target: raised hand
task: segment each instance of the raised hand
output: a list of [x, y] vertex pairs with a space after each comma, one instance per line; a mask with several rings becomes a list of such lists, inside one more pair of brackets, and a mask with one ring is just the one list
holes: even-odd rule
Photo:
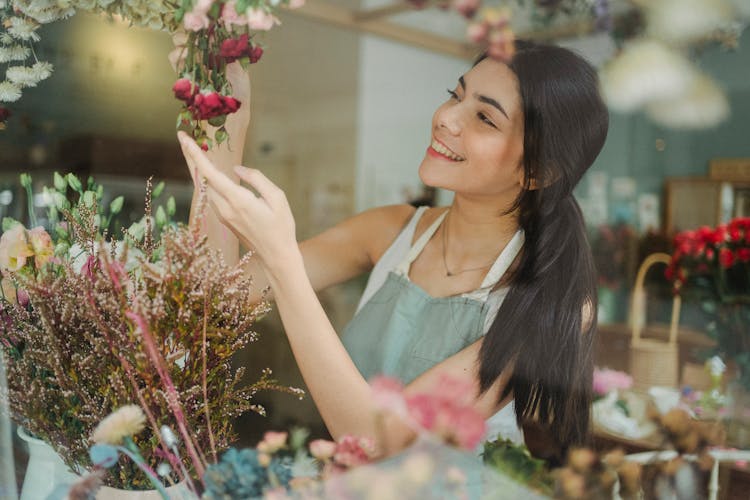
[[178, 132], [178, 138], [193, 176], [205, 178], [208, 184], [208, 199], [215, 213], [222, 223], [232, 231], [243, 244], [255, 251], [265, 269], [273, 274], [282, 268], [287, 258], [299, 253], [295, 232], [295, 224], [285, 193], [258, 170], [239, 166], [234, 167], [234, 173], [256, 191], [257, 195], [252, 191], [237, 184], [227, 175], [218, 169], [194, 141], [185, 132]]

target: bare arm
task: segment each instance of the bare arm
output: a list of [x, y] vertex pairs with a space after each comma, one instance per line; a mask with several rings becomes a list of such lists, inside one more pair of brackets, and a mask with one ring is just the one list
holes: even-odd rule
[[[348, 433], [378, 437], [375, 416], [376, 412], [369, 385], [356, 367], [330, 323], [317, 298], [307, 272], [304, 259], [295, 242], [294, 223], [284, 194], [258, 171], [250, 169], [238, 170], [239, 175], [258, 192], [257, 196], [234, 184], [214, 168], [197, 146], [187, 138], [181, 136], [184, 152], [208, 180], [210, 188], [209, 195], [225, 222], [242, 238], [254, 244], [275, 296], [276, 302], [297, 363], [313, 398], [329, 430], [335, 438]], [[419, 391], [433, 385], [442, 373], [470, 374], [476, 382], [476, 359], [482, 341], [478, 341], [430, 370], [407, 387], [407, 391]], [[380, 452], [396, 450], [408, 444], [413, 438], [413, 431], [402, 422], [393, 417], [385, 420], [387, 442], [377, 442]], [[500, 408], [497, 398], [506, 381], [502, 376], [494, 387], [474, 400], [474, 407], [488, 418]]]

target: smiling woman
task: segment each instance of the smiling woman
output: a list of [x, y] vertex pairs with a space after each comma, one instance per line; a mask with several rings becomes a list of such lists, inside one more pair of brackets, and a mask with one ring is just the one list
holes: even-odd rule
[[[297, 245], [293, 217], [284, 193], [258, 170], [237, 167], [229, 171], [215, 155], [214, 164], [186, 134], [179, 137], [194, 178], [206, 177], [208, 194], [217, 218], [259, 257], [250, 271], [270, 285], [299, 368], [330, 432], [336, 437], [346, 434], [374, 436], [381, 454], [400, 449], [414, 438], [413, 430], [396, 418], [386, 420], [386, 434], [376, 433], [375, 409], [367, 379], [381, 373], [402, 379], [408, 395], [432, 386], [445, 375], [471, 375], [475, 408], [489, 420], [491, 436], [522, 440], [518, 424], [535, 419], [551, 430], [561, 448], [585, 442], [588, 436], [592, 370], [591, 353], [595, 309], [594, 274], [580, 211], [572, 196], [572, 189], [597, 156], [606, 138], [608, 115], [598, 93], [596, 73], [582, 58], [563, 48], [521, 42], [509, 64], [482, 58], [460, 80], [450, 99], [438, 108], [432, 120], [432, 140], [418, 171], [425, 184], [455, 191], [451, 207], [421, 208], [390, 206], [369, 210]], [[368, 271], [372, 272], [355, 316], [339, 339], [314, 292]], [[212, 238], [228, 252], [236, 252], [236, 240]], [[252, 187], [257, 195], [232, 181], [235, 175]]]

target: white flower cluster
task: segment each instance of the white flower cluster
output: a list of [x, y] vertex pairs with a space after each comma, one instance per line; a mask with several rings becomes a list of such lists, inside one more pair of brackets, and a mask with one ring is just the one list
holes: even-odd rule
[[118, 15], [135, 25], [155, 29], [174, 28], [174, 5], [166, 1], [125, 0], [0, 0], [0, 24], [5, 28], [0, 35], [0, 108], [6, 103], [12, 103], [21, 98], [23, 88], [36, 86], [39, 82], [49, 77], [53, 70], [52, 64], [38, 60], [33, 50], [33, 44], [40, 41], [38, 30], [41, 25], [68, 18], [80, 11]]
[[696, 43], [711, 39], [718, 31], [735, 28], [738, 20], [744, 25], [750, 18], [750, 8], [745, 0], [662, 0], [654, 2], [642, 2], [647, 25], [644, 36], [627, 44], [622, 52], [602, 69], [601, 75], [602, 91], [610, 107], [616, 111], [631, 112], [643, 109], [658, 124], [672, 128], [705, 128], [715, 126], [727, 118], [729, 114], [729, 102], [724, 92], [713, 79], [699, 70], [686, 56], [687, 48]]

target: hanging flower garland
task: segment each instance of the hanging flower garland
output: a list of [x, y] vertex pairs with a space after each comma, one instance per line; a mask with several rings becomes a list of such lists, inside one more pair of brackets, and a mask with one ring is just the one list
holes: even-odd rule
[[[226, 65], [238, 60], [244, 67], [258, 61], [264, 52], [254, 39], [256, 32], [267, 31], [280, 23], [273, 13], [280, 7], [298, 8], [304, 5], [304, 0], [169, 0], [156, 1], [136, 0], [0, 0], [0, 65], [7, 65], [4, 79], [0, 80], [0, 131], [12, 114], [7, 105], [20, 99], [24, 88], [34, 87], [53, 73], [53, 64], [38, 59], [33, 47], [41, 40], [37, 30], [43, 25], [71, 17], [78, 11], [117, 16], [136, 26], [175, 33], [182, 30], [188, 33], [184, 56], [178, 68], [180, 76], [173, 89], [176, 97], [184, 103], [178, 118], [178, 127], [191, 133], [204, 149], [228, 140], [228, 135], [223, 126], [227, 116], [237, 111], [243, 103], [231, 97], [232, 90], [226, 76]], [[208, 136], [206, 122], [217, 127], [212, 138]]]
[[[610, 109], [626, 113], [644, 111], [655, 123], [670, 128], [696, 129], [712, 127], [724, 121], [730, 114], [729, 103], [724, 91], [711, 77], [699, 70], [689, 57], [690, 51], [709, 42], [717, 42], [728, 48], [736, 48], [740, 35], [750, 20], [750, 3], [746, 0], [633, 0], [619, 3], [618, 16], [611, 15], [612, 0], [517, 0], [516, 4], [530, 12], [532, 25], [549, 25], [561, 16], [592, 19], [594, 31], [607, 32], [620, 49], [601, 71], [602, 90]], [[513, 56], [515, 35], [511, 26], [512, 13], [507, 0], [405, 0], [417, 8], [436, 7], [455, 10], [468, 20], [467, 38], [481, 47], [491, 57], [507, 63]]]

